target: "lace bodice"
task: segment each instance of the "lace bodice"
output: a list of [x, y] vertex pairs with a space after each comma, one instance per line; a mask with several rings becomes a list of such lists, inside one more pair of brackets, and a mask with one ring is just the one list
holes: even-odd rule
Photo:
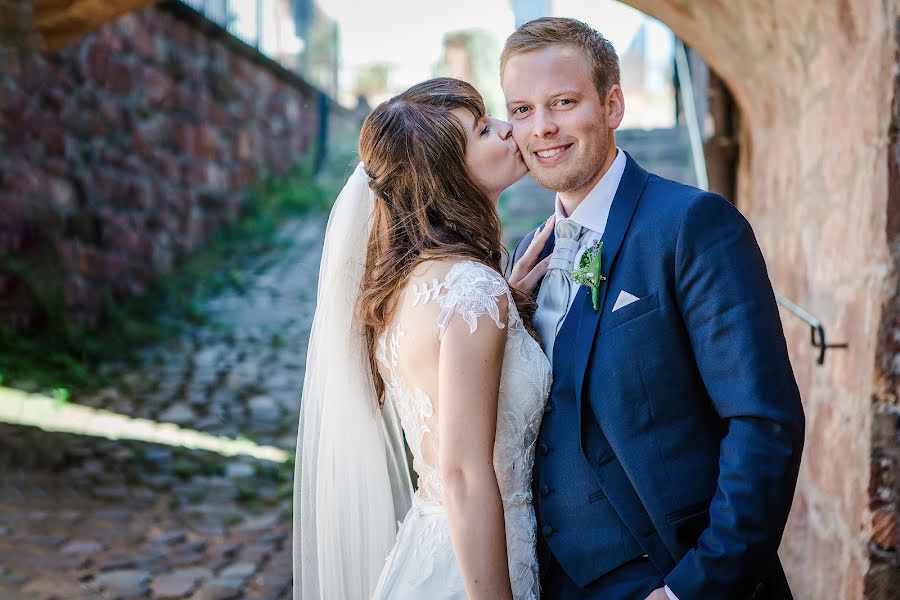
[[[438, 466], [440, 400], [437, 396], [438, 354], [442, 337], [453, 319], [463, 319], [473, 334], [479, 327], [489, 326], [508, 330], [501, 375], [494, 452], [494, 465], [505, 512], [511, 576], [515, 598], [532, 598], [536, 592], [536, 563], [534, 559], [534, 519], [531, 507], [531, 477], [536, 441], [550, 384], [550, 366], [542, 350], [525, 328], [503, 277], [485, 265], [469, 260], [438, 268], [429, 267], [425, 276], [413, 277], [399, 299], [394, 320], [378, 340], [376, 354], [386, 387], [386, 401], [394, 403], [413, 457], [413, 467], [418, 477], [416, 503], [420, 510], [442, 510], [443, 487]], [[452, 553], [449, 538], [442, 541], [432, 539], [418, 540], [423, 545], [439, 545]], [[430, 564], [438, 550], [433, 549], [425, 554]], [[433, 531], [426, 535], [438, 537], [448, 532]], [[431, 570], [423, 566], [423, 578]]]

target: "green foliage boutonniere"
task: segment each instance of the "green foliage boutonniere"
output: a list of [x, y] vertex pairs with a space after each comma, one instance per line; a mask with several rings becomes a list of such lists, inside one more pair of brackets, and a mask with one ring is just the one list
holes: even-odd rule
[[596, 240], [592, 245], [585, 250], [580, 257], [578, 266], [572, 273], [572, 279], [580, 285], [589, 287], [591, 291], [592, 304], [595, 311], [599, 309], [599, 289], [600, 283], [606, 279], [601, 274], [601, 260], [602, 242]]

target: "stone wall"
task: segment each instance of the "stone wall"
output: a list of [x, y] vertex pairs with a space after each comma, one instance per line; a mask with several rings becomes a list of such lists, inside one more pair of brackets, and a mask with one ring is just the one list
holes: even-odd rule
[[[61, 310], [75, 323], [89, 325], [96, 321], [105, 302], [143, 293], [152, 278], [171, 269], [176, 258], [198, 248], [216, 229], [238, 217], [244, 187], [264, 174], [283, 172], [309, 150], [318, 133], [320, 92], [176, 2], [139, 10], [111, 22], [57, 51], [38, 51], [40, 39], [0, 53], [0, 254], [14, 259], [0, 275], [0, 325], [35, 326], [45, 317], [40, 309], [61, 297]], [[349, 112], [329, 102], [333, 130], [338, 120], [360, 122]], [[46, 296], [40, 303], [33, 290]]]
[[726, 82], [743, 113], [737, 203], [753, 224], [768, 263], [775, 288], [819, 317], [833, 341], [848, 341], [851, 349], [830, 351], [824, 366], [816, 366], [808, 327], [787, 312], [781, 312], [807, 416], [807, 438], [795, 504], [780, 552], [797, 598], [895, 598], [898, 591], [898, 469], [900, 465], [900, 415], [897, 393], [900, 370], [900, 301], [897, 288], [900, 271], [900, 172], [897, 136], [899, 122], [896, 96], [898, 3], [875, 0], [846, 0], [818, 3], [781, 0], [739, 3], [723, 0], [657, 2], [650, 0], [630, 0], [630, 4], [664, 21], [696, 50]]
[[[900, 594], [900, 486], [900, 70], [895, 66], [894, 70], [891, 124], [888, 142], [888, 188], [886, 224], [885, 230], [892, 268], [881, 308], [882, 312], [876, 350], [875, 391], [872, 398], [873, 408], [871, 481], [869, 485], [870, 507], [872, 514], [872, 531], [870, 549], [873, 559], [866, 581], [867, 590], [872, 598], [889, 598], [888, 590], [892, 590], [895, 597]], [[895, 65], [900, 63], [900, 19], [894, 21]]]

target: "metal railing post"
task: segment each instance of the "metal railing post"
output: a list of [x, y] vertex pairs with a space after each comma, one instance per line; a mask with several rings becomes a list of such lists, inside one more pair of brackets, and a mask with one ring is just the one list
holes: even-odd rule
[[683, 108], [689, 136], [693, 166], [698, 187], [708, 191], [708, 176], [700, 130], [699, 118], [696, 113], [696, 107], [693, 92], [693, 84], [684, 43], [678, 39], [675, 46], [675, 59], [678, 72], [679, 90], [681, 95]]
[[263, 16], [262, 9], [263, 5], [262, 0], [256, 0], [256, 36], [255, 45], [258, 51], [261, 47], [262, 34], [263, 26]]

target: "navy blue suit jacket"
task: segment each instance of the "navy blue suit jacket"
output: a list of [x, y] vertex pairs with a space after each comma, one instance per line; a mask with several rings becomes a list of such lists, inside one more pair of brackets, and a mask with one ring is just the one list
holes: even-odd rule
[[[665, 582], [681, 600], [790, 596], [776, 555], [796, 486], [804, 433], [804, 414], [788, 355], [774, 295], [761, 253], [748, 221], [722, 197], [647, 173], [629, 156], [603, 236], [600, 310], [594, 311], [588, 290], [581, 287], [566, 320], [576, 319], [575, 327], [564, 327], [555, 343], [554, 370], [569, 369], [580, 384], [574, 387], [581, 450], [614, 509], [664, 574]], [[613, 307], [622, 290], [640, 299], [614, 312]], [[613, 451], [614, 459], [599, 457], [600, 435]], [[786, 589], [760, 593], [768, 580]], [[514, 260], [518, 259], [535, 232], [518, 245]], [[552, 236], [543, 253], [552, 251]]]

